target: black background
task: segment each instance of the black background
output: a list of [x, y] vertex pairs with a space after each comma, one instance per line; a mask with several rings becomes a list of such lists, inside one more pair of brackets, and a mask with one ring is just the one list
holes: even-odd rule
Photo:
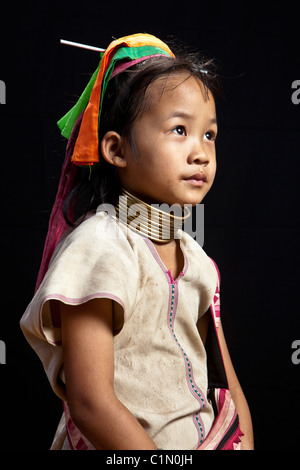
[[138, 32], [150, 32], [164, 40], [175, 38], [217, 60], [221, 66], [223, 93], [217, 104], [219, 131], [217, 142], [218, 171], [214, 186], [205, 200], [205, 250], [218, 264], [222, 275], [221, 295], [223, 323], [233, 362], [251, 409], [257, 449], [274, 450], [296, 448], [299, 417], [300, 366], [292, 363], [292, 342], [300, 338], [298, 297], [299, 265], [298, 247], [299, 229], [298, 207], [300, 106], [292, 103], [292, 82], [300, 79], [299, 16], [296, 2], [259, 3], [186, 1], [134, 2], [64, 1], [44, 0], [1, 6], [1, 46], [0, 79], [6, 83], [6, 104], [0, 106], [1, 136], [1, 295], [0, 339], [6, 343], [7, 363], [0, 368], [1, 449], [48, 449], [62, 410], [60, 401], [52, 393], [40, 362], [23, 338], [19, 328], [19, 320], [32, 297], [52, 205], [55, 195], [66, 143], [59, 133], [56, 122], [75, 102], [98, 64], [98, 53], [60, 45], [61, 38], [106, 48], [113, 38]]

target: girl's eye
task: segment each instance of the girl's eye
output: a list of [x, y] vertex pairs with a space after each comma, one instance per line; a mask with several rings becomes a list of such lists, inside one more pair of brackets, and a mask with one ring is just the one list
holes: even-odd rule
[[176, 126], [173, 130], [173, 132], [179, 135], [185, 136], [186, 134], [186, 130], [184, 126]]
[[216, 138], [216, 133], [213, 131], [209, 131], [205, 133], [205, 138], [210, 141], [214, 141]]

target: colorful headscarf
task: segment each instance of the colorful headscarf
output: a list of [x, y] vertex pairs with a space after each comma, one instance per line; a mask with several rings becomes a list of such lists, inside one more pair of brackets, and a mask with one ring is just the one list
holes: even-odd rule
[[163, 55], [174, 57], [174, 55], [167, 45], [152, 35], [144, 34], [136, 34], [121, 38], [112, 42], [103, 54], [99, 65], [76, 105], [57, 123], [60, 128], [63, 136], [69, 138], [74, 125], [81, 112], [85, 109], [77, 140], [74, 149], [72, 157], [72, 162], [77, 165], [92, 165], [99, 162], [99, 153], [98, 130], [102, 108], [103, 98], [110, 78], [126, 68], [146, 59], [154, 56]]
[[99, 128], [103, 99], [109, 80], [114, 76], [137, 63], [152, 57], [163, 55], [175, 57], [167, 45], [156, 37], [148, 34], [134, 34], [113, 41], [101, 56], [100, 63], [75, 106], [57, 123], [63, 136], [69, 139], [55, 202], [52, 210], [41, 264], [36, 285], [36, 291], [44, 277], [54, 251], [62, 235], [69, 227], [63, 216], [63, 207], [67, 196], [73, 188], [78, 166], [83, 165], [91, 166], [99, 161]]

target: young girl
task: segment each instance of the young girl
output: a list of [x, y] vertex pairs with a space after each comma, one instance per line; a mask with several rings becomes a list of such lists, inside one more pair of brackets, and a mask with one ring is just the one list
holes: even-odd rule
[[77, 104], [58, 124], [69, 141], [59, 188], [51, 218], [36, 293], [20, 322], [24, 334], [41, 359], [54, 392], [63, 400], [64, 412], [53, 443], [52, 449], [251, 449], [253, 445], [251, 420], [247, 404], [230, 360], [219, 317], [219, 276], [215, 264], [181, 227], [189, 212], [187, 207], [199, 204], [212, 186], [216, 168], [215, 145], [217, 127], [214, 97], [218, 91], [218, 81], [210, 64], [186, 53], [174, 55], [167, 45], [151, 35], [137, 34], [113, 41], [103, 55], [99, 66]]

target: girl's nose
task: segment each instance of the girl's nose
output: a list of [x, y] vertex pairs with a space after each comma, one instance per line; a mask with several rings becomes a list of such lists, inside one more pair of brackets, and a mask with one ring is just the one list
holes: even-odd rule
[[205, 165], [209, 163], [209, 157], [205, 151], [204, 147], [203, 146], [199, 141], [197, 144], [195, 144], [189, 156], [188, 163], [192, 163], [200, 165]]

